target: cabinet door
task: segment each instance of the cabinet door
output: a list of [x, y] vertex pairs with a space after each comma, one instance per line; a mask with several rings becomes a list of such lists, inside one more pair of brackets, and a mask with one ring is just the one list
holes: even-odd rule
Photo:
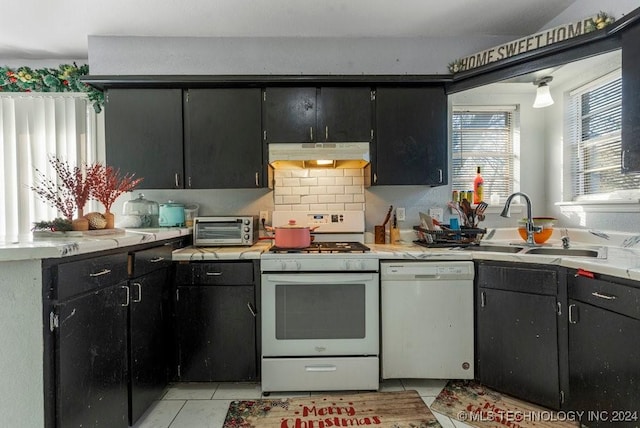
[[179, 377], [181, 381], [244, 381], [256, 379], [256, 320], [250, 308], [255, 308], [254, 285], [217, 285], [215, 286], [179, 286], [177, 307], [179, 354]]
[[371, 140], [372, 118], [372, 102], [371, 89], [367, 87], [321, 87], [318, 91], [318, 108], [317, 123], [318, 135], [315, 141], [338, 142], [367, 142]]
[[480, 382], [499, 391], [548, 407], [557, 409], [560, 405], [556, 297], [483, 288], [479, 288], [477, 307], [477, 328], [476, 347], [478, 374]]
[[126, 376], [127, 363], [126, 358], [127, 312], [126, 281], [59, 304], [55, 307], [59, 322], [59, 326], [56, 331], [55, 361], [56, 365], [56, 397], [57, 427], [128, 427], [128, 396]]
[[376, 93], [376, 137], [373, 184], [382, 185], [443, 185], [447, 183], [447, 99], [443, 87], [427, 87], [425, 88], [377, 88]]
[[[636, 418], [640, 418], [639, 410], [640, 396], [640, 343], [637, 339], [640, 335], [640, 320], [584, 303], [570, 299], [569, 346], [569, 375], [570, 389], [569, 402], [571, 408], [601, 415], [606, 414], [610, 416], [617, 415], [624, 417], [614, 426], [638, 426], [638, 419], [632, 419], [633, 413], [623, 413], [624, 410], [635, 412]], [[588, 420], [582, 421], [590, 426], [610, 426], [612, 422], [608, 420], [599, 421], [587, 415]]]
[[185, 97], [185, 147], [187, 187], [203, 189], [224, 188], [253, 188], [263, 186], [262, 173], [262, 153], [261, 90], [257, 88], [234, 88], [230, 89], [211, 89], [189, 90]]
[[105, 97], [105, 118], [106, 164], [120, 169], [121, 173], [132, 173], [144, 179], [138, 187], [146, 189], [167, 189], [183, 187], [183, 139], [182, 116], [182, 91], [178, 89], [109, 89]]
[[169, 363], [171, 350], [170, 345], [170, 323], [167, 285], [169, 269], [165, 268], [150, 273], [130, 281], [131, 298], [130, 309], [129, 353], [130, 391], [130, 424], [133, 425], [153, 402], [160, 397], [168, 382]]
[[640, 40], [640, 25], [636, 25], [624, 31], [621, 36], [622, 44], [622, 133], [622, 172], [640, 172], [640, 116], [640, 45], [637, 40]]
[[266, 88], [264, 95], [264, 118], [265, 142], [270, 143], [299, 143], [316, 141], [316, 117], [317, 113], [316, 98], [316, 88], [285, 87], [287, 88]]

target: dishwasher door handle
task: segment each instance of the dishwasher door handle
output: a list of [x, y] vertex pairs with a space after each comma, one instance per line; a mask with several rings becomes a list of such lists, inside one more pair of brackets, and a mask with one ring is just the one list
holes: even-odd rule
[[441, 278], [441, 276], [440, 275], [420, 274], [416, 274], [414, 277], [414, 279], [420, 280], [418, 279], [427, 280], [440, 280]]

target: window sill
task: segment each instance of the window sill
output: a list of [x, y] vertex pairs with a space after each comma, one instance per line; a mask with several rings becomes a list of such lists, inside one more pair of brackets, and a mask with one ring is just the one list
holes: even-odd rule
[[640, 199], [621, 199], [619, 200], [589, 200], [566, 202], [559, 202], [554, 204], [560, 208], [561, 212], [580, 212], [603, 213], [625, 213], [640, 212]]

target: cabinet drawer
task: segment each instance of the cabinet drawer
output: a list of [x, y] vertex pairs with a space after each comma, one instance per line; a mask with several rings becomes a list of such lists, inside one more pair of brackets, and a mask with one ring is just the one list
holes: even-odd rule
[[212, 263], [197, 263], [181, 264], [177, 265], [176, 282], [180, 284], [211, 285], [250, 285], [254, 283], [253, 266], [253, 262], [214, 262]]
[[569, 298], [577, 300], [619, 313], [633, 318], [640, 319], [640, 288], [625, 285], [603, 280], [587, 278], [580, 276], [576, 277], [570, 276], [569, 281], [568, 294]]
[[57, 296], [59, 300], [65, 299], [71, 296], [88, 291], [92, 289], [115, 284], [127, 280], [128, 275], [127, 268], [128, 253], [121, 253], [116, 254], [96, 257], [68, 263], [63, 263], [57, 266], [58, 284]]
[[137, 277], [145, 274], [171, 265], [172, 261], [171, 257], [173, 248], [172, 243], [168, 243], [161, 246], [135, 252], [133, 256], [134, 260], [134, 264], [132, 276]]
[[538, 294], [557, 295], [558, 272], [554, 270], [546, 269], [542, 268], [538, 265], [532, 265], [531, 267], [513, 266], [506, 265], [502, 266], [485, 264], [480, 264], [478, 268], [477, 285], [481, 287]]

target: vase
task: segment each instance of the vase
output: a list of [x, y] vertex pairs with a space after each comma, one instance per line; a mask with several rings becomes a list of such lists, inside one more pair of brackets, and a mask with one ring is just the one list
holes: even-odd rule
[[77, 218], [72, 220], [72, 230], [77, 231], [85, 231], [89, 230], [89, 221], [85, 218], [83, 213], [83, 209], [78, 209], [78, 216]]
[[113, 229], [114, 227], [115, 219], [115, 215], [108, 210], [106, 210], [104, 214], [103, 214], [107, 222], [105, 229]]

